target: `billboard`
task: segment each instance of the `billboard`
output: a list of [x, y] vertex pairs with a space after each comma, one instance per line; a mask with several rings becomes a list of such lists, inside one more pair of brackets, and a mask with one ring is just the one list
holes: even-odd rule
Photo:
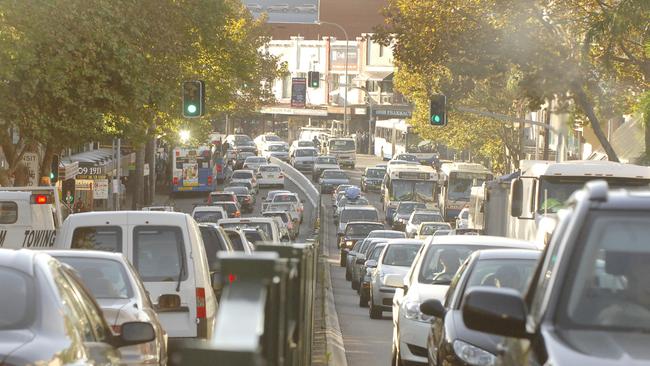
[[254, 17], [258, 18], [263, 14], [267, 14], [267, 19], [268, 23], [282, 23], [305, 24], [315, 24], [319, 22], [319, 0], [243, 0], [245, 5]]
[[[330, 70], [337, 70], [341, 71], [345, 70], [346, 61], [345, 57], [346, 51], [346, 45], [333, 45], [330, 49]], [[358, 58], [357, 48], [356, 44], [351, 44], [347, 47], [348, 59], [348, 72], [357, 70], [357, 56]]]
[[291, 101], [291, 108], [305, 108], [306, 104], [306, 78], [292, 78]]

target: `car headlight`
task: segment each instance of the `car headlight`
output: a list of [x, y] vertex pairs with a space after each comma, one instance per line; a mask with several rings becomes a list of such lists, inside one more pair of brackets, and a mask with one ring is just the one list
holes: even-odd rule
[[346, 246], [348, 247], [352, 247], [354, 244], [354, 242], [350, 240], [347, 240], [345, 243]]
[[491, 366], [495, 365], [496, 359], [495, 355], [480, 348], [472, 345], [460, 340], [455, 340], [453, 343], [453, 347], [454, 351], [459, 358], [463, 361], [471, 365], [478, 366]]
[[422, 322], [429, 322], [433, 317], [422, 313], [420, 310], [420, 301], [406, 301], [403, 306], [403, 310], [406, 318], [409, 319]]

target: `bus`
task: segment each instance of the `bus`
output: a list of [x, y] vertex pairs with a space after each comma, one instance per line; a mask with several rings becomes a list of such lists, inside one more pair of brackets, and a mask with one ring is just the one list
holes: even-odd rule
[[481, 186], [484, 182], [492, 180], [494, 174], [481, 164], [473, 163], [465, 163], [455, 162], [441, 165], [442, 182], [443, 181], [440, 193], [439, 201], [442, 213], [446, 221], [453, 221], [463, 208], [469, 205], [472, 187]]
[[408, 153], [416, 155], [418, 159], [422, 164], [431, 165], [438, 156], [435, 144], [430, 140], [424, 140], [414, 131], [413, 127], [407, 124], [405, 120], [401, 119], [389, 119], [387, 120], [380, 120], [376, 121], [374, 140], [374, 154], [386, 160], [390, 160], [394, 155], [402, 153]]
[[213, 152], [211, 147], [207, 146], [189, 148], [179, 147], [174, 148], [172, 155], [172, 193], [189, 192], [212, 192], [215, 188], [215, 183], [212, 166], [213, 162], [212, 157]]
[[397, 165], [388, 167], [382, 183], [381, 199], [387, 222], [391, 222], [394, 211], [399, 201], [413, 201], [422, 202], [431, 207], [436, 206], [436, 195], [438, 179], [438, 174], [432, 167], [421, 165]]

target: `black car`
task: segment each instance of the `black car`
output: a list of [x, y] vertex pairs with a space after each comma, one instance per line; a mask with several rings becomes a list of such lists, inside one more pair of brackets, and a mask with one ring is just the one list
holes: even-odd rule
[[126, 360], [120, 360], [120, 347], [152, 342], [155, 338], [155, 331], [150, 323], [136, 321], [122, 323], [120, 336], [115, 336], [106, 322], [99, 306], [83, 284], [76, 271], [70, 267], [62, 264], [45, 253], [23, 249], [19, 250], [0, 249], [0, 339], [0, 365], [74, 364], [121, 365]]
[[360, 187], [363, 192], [372, 191], [380, 191], [382, 182], [386, 173], [386, 169], [382, 168], [374, 167], [367, 167], [362, 175], [361, 180]]
[[491, 249], [473, 252], [453, 278], [446, 296], [445, 305], [436, 299], [428, 299], [420, 305], [421, 311], [426, 315], [434, 317], [427, 341], [427, 350], [429, 365], [460, 365], [493, 364], [498, 352], [498, 344], [502, 341], [502, 337], [496, 336], [473, 330], [468, 329], [463, 322], [461, 306], [463, 302], [465, 290], [478, 286], [491, 286], [505, 288], [512, 288], [520, 292], [524, 291], [540, 255], [539, 251], [518, 249]]
[[404, 231], [407, 223], [412, 213], [417, 209], [425, 209], [426, 205], [422, 202], [408, 201], [403, 201], [398, 203], [398, 204], [393, 215], [391, 223], [393, 230]]
[[252, 213], [254, 209], [255, 203], [255, 196], [251, 194], [248, 187], [243, 185], [247, 183], [242, 183], [241, 182], [242, 186], [231, 186], [224, 188], [224, 192], [231, 192], [235, 194], [243, 212], [248, 213]]
[[341, 247], [340, 264], [342, 267], [346, 267], [347, 254], [353, 247], [358, 240], [365, 239], [371, 231], [384, 229], [383, 223], [359, 221], [357, 222], [348, 222], [346, 226], [342, 237], [341, 238], [340, 249]]

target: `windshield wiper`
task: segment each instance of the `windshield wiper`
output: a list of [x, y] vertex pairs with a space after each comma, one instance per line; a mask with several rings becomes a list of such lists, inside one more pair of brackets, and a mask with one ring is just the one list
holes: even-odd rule
[[185, 258], [184, 251], [181, 250], [181, 264], [177, 281], [176, 292], [180, 292], [180, 288], [182, 280], [183, 275], [185, 270]]

